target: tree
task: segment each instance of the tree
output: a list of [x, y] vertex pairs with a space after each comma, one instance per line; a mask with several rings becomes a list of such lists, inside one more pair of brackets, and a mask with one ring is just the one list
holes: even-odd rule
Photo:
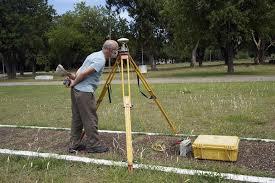
[[251, 39], [255, 45], [256, 48], [254, 60], [255, 64], [260, 64], [264, 63], [265, 58], [265, 54], [268, 49], [275, 44], [275, 36], [274, 38], [275, 32], [275, 1], [273, 0], [248, 0], [243, 6], [247, 13], [249, 18], [249, 30]]
[[83, 33], [81, 33], [75, 25], [75, 16], [70, 13], [67, 13], [61, 17], [58, 18], [55, 25], [52, 28], [47, 34], [49, 45], [49, 56], [52, 64], [57, 64], [59, 63], [65, 65], [66, 67], [70, 67], [77, 62], [78, 57], [84, 55], [83, 50], [85, 46], [84, 45], [86, 41], [85, 36]]
[[146, 50], [147, 55], [151, 64], [152, 70], [156, 70], [156, 65], [154, 57], [159, 44], [158, 45], [159, 34], [162, 30], [160, 22], [160, 12], [163, 8], [163, 1], [151, 0], [150, 1], [144, 0], [107, 0], [108, 6], [115, 7], [118, 12], [126, 10], [128, 11], [130, 17], [135, 21], [131, 22], [131, 27], [133, 34], [136, 39], [136, 43], [141, 50]]
[[[19, 19], [19, 16], [17, 12], [15, 7], [17, 2], [14, 0], [10, 0], [12, 1], [2, 1], [0, 5], [0, 14], [1, 18], [0, 27], [1, 31], [0, 38], [0, 52], [2, 53], [5, 67], [6, 67], [7, 73], [9, 78], [15, 78], [16, 76], [16, 68], [15, 51], [14, 51], [18, 46], [17, 40], [19, 39], [19, 26], [18, 28], [19, 20], [17, 23], [15, 20], [16, 18]], [[13, 8], [15, 9], [13, 12]]]
[[[210, 11], [209, 3], [204, 0], [185, 0], [181, 1], [173, 0], [167, 0], [165, 4], [165, 10], [163, 16], [165, 16], [167, 20], [165, 21], [169, 24], [168, 29], [172, 32], [174, 41], [176, 45], [181, 52], [183, 56], [191, 57], [191, 62], [190, 66], [194, 67], [196, 63], [197, 54], [197, 50], [200, 42], [205, 42], [203, 41], [209, 40], [210, 34], [208, 27], [209, 27], [209, 22], [206, 18]], [[191, 52], [190, 56], [185, 54]]]
[[16, 67], [19, 62], [21, 66], [25, 64], [25, 59], [28, 59], [35, 64], [36, 56], [38, 54], [39, 50], [43, 48], [43, 36], [47, 30], [51, 21], [51, 18], [54, 13], [52, 7], [47, 5], [47, 0], [3, 0], [0, 5], [0, 9], [1, 21], [0, 26], [1, 30], [0, 39], [0, 51], [4, 56], [4, 60], [6, 69], [8, 74], [8, 78], [16, 78]]
[[[219, 46], [223, 50], [225, 62], [228, 66], [228, 72], [230, 73], [234, 72], [233, 60], [239, 46], [245, 40], [247, 33], [248, 18], [242, 6], [243, 6], [244, 2], [240, 0], [219, 1], [217, 0], [185, 0], [181, 1], [171, 0], [167, 0], [165, 8], [170, 21], [169, 25], [176, 45], [183, 53], [192, 52], [191, 61], [191, 67], [195, 65], [196, 61], [198, 45], [202, 43], [203, 47], [214, 46]], [[204, 50], [205, 48], [200, 49]]]
[[228, 73], [234, 73], [234, 67], [233, 63], [234, 57], [238, 49], [238, 48], [245, 39], [247, 32], [248, 22], [248, 18], [242, 7], [245, 2], [241, 0], [235, 0], [223, 1], [215, 0], [211, 1], [209, 0], [211, 9], [210, 15], [206, 17], [210, 23], [210, 30], [214, 36], [216, 41], [219, 45], [224, 53], [225, 62], [228, 67]]
[[123, 34], [128, 33], [129, 29], [125, 20], [119, 19], [114, 15], [109, 16], [109, 13], [107, 9], [102, 7], [91, 7], [86, 5], [84, 1], [76, 4], [74, 10], [67, 12], [63, 15], [59, 17], [56, 17], [55, 24], [47, 34], [50, 48], [49, 55], [50, 62], [54, 64], [60, 63], [63, 64], [67, 67], [71, 67], [80, 65], [81, 61], [89, 54], [102, 48], [102, 45], [105, 40], [108, 39], [109, 31], [109, 27], [111, 23], [113, 27], [112, 38], [115, 39]]

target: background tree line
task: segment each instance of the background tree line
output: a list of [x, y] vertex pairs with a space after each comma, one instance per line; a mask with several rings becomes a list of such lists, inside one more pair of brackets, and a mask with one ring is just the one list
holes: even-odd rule
[[[145, 64], [150, 64], [153, 70], [156, 69], [156, 59], [174, 59], [179, 62], [188, 61], [193, 68], [199, 62], [200, 67], [211, 54], [211, 59], [224, 60], [230, 74], [234, 71], [234, 60], [237, 54], [244, 53], [253, 58], [254, 64], [263, 64], [266, 56], [274, 53], [275, 35], [275, 0], [230, 0], [226, 1], [212, 0], [184, 0], [180, 1], [172, 0], [106, 0], [106, 7], [90, 7], [83, 2], [76, 4], [74, 10], [58, 16], [52, 6], [48, 5], [47, 0], [0, 0], [0, 58], [10, 78], [15, 78], [18, 71], [23, 74], [25, 70], [32, 70], [34, 76], [37, 69], [52, 70], [59, 62], [69, 68], [75, 68], [79, 66], [88, 54], [101, 48], [103, 41], [109, 38], [115, 39], [126, 37], [130, 39], [129, 47], [132, 55], [139, 64], [143, 59]], [[132, 19], [130, 22], [118, 16], [121, 11], [127, 11]]]

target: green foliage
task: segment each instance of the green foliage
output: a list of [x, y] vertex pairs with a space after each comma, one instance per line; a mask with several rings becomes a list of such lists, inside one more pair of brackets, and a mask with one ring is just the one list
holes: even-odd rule
[[153, 0], [149, 1], [143, 0], [107, 0], [107, 4], [112, 7], [115, 7], [118, 12], [125, 10], [129, 11], [128, 12], [130, 17], [132, 17], [134, 21], [132, 21], [130, 25], [132, 33], [135, 43], [134, 42], [136, 54], [141, 53], [142, 48], [145, 54], [145, 55], [151, 58], [151, 64], [153, 64], [153, 57], [158, 55], [161, 50], [162, 46], [163, 46], [164, 38], [167, 33], [164, 27], [160, 14], [163, 9], [163, 0], [159, 1], [160, 0]]
[[272, 0], [247, 0], [244, 5], [243, 3], [243, 8], [244, 8], [249, 18], [250, 23], [248, 28], [256, 33], [258, 37], [261, 37], [268, 40], [269, 39], [274, 38], [275, 30], [275, 21], [274, 23], [275, 15], [275, 2]]
[[249, 1], [245, 4], [244, 8], [249, 18], [250, 23], [248, 28], [251, 34], [249, 36], [250, 40], [252, 40], [251, 42], [255, 51], [254, 55], [255, 55], [254, 61], [256, 64], [263, 63], [264, 63], [265, 59], [266, 53], [273, 44], [274, 47], [275, 39], [275, 21], [274, 23], [275, 15], [275, 2], [272, 0], [256, 0], [254, 1]]
[[77, 56], [82, 48], [83, 48], [85, 41], [85, 36], [82, 34], [74, 27], [69, 23], [74, 21], [74, 17], [66, 14], [61, 19], [62, 23], [58, 24], [55, 26], [47, 33], [49, 45], [50, 48], [49, 53], [52, 62], [56, 60], [57, 61], [52, 63], [60, 63], [64, 64], [65, 61], [72, 63], [72, 59], [75, 55]]
[[48, 72], [50, 71], [50, 62], [48, 56], [43, 54], [38, 54], [36, 60], [37, 58], [37, 65], [43, 65], [45, 67], [45, 71]]
[[[241, 47], [247, 41], [250, 36], [251, 30], [251, 26], [257, 22], [259, 27], [260, 21], [255, 17], [261, 17], [261, 11], [267, 10], [267, 8], [262, 8], [259, 6], [260, 10], [254, 11], [257, 6], [252, 6], [256, 3], [259, 4], [259, 2], [238, 0], [223, 1], [215, 0], [191, 0], [177, 1], [173, 0], [171, 1], [167, 0], [165, 4], [165, 10], [163, 15], [168, 19], [169, 24], [169, 29], [172, 35], [172, 39], [175, 43], [177, 50], [181, 52], [183, 56], [189, 56], [187, 55], [191, 51], [198, 40], [202, 42], [204, 47], [212, 46], [215, 49], [221, 49], [223, 56], [228, 67], [228, 72], [234, 72], [233, 61], [234, 56]], [[268, 12], [264, 12], [264, 17], [269, 16], [265, 21], [270, 23], [270, 19], [275, 15], [269, 9]], [[269, 1], [265, 7], [271, 8], [272, 3]], [[263, 26], [275, 30], [272, 26], [265, 26], [265, 22]]]
[[20, 57], [22, 59], [17, 61], [24, 65], [26, 59], [34, 61], [38, 52], [46, 48], [44, 34], [48, 29], [51, 23], [52, 15], [55, 13], [51, 6], [48, 6], [46, 0], [2, 0], [0, 6], [1, 21], [0, 26], [1, 31], [0, 38], [0, 52], [3, 53], [6, 66], [9, 75], [14, 75], [16, 70], [12, 70], [16, 64], [16, 59]]
[[235, 57], [237, 59], [248, 59], [249, 57], [248, 52], [246, 51], [241, 51], [243, 50], [239, 51]]
[[163, 14], [162, 14], [165, 18], [168, 25], [168, 29], [172, 32], [173, 38], [172, 36], [172, 41], [175, 43], [176, 49], [182, 57], [186, 57], [190, 58], [192, 49], [196, 44], [199, 39], [202, 42], [208, 40], [211, 34], [208, 30], [209, 22], [206, 18], [210, 11], [209, 4], [208, 2], [200, 0], [190, 0], [192, 1], [186, 0], [182, 1], [172, 0], [167, 0], [165, 3]]
[[[190, 59], [191, 52], [196, 50], [196, 46], [199, 40], [198, 57], [203, 58], [209, 58], [209, 47], [217, 52], [216, 57], [223, 58], [230, 68], [230, 72], [234, 71], [233, 64], [233, 59], [240, 49], [248, 50], [249, 54], [264, 60], [266, 51], [270, 54], [274, 52], [275, 36], [275, 2], [271, 0], [231, 0], [227, 1], [211, 0], [163, 0], [159, 1], [155, 0], [107, 0], [107, 7], [91, 7], [82, 2], [76, 4], [73, 10], [57, 17], [53, 8], [47, 4], [48, 0], [2, 0], [0, 6], [0, 49], [9, 76], [15, 76], [17, 65], [29, 67], [33, 65], [34, 70], [37, 60], [41, 66], [41, 55], [46, 56], [50, 63], [44, 65], [50, 67], [60, 63], [68, 67], [76, 67], [92, 52], [100, 49], [104, 40], [108, 39], [111, 32], [111, 38], [116, 39], [123, 37], [130, 38], [129, 48], [134, 58], [141, 58], [141, 52], [143, 48], [145, 61], [149, 59], [153, 66], [154, 58], [169, 58], [186, 60]], [[127, 11], [132, 19], [130, 22], [118, 17], [118, 12]]]
[[54, 25], [51, 30], [47, 33], [50, 49], [50, 59], [53, 64], [61, 63], [68, 67], [71, 67], [80, 64], [86, 56], [92, 52], [100, 50], [104, 41], [108, 38], [109, 33], [109, 29], [110, 23], [114, 28], [118, 30], [112, 37], [117, 37], [128, 32], [127, 22], [121, 19], [117, 19], [114, 15], [109, 17], [107, 9], [102, 7], [91, 7], [87, 6], [84, 2], [82, 2], [75, 5], [75, 9], [72, 11], [66, 13], [60, 17], [57, 17]]
[[243, 1], [237, 1], [234, 0], [230, 1], [223, 2], [219, 1], [212, 1], [211, 6], [213, 9], [208, 17], [208, 18], [210, 22], [210, 28], [211, 32], [213, 32], [220, 46], [221, 46], [225, 47], [227, 43], [232, 43], [236, 49], [239, 44], [241, 44], [247, 31], [248, 19], [248, 18], [243, 10], [242, 12], [241, 3]]

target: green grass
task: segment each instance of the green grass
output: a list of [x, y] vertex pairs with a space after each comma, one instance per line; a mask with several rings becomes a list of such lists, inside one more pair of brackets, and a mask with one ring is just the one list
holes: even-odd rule
[[[251, 64], [251, 61], [247, 60], [240, 60], [236, 61], [235, 69], [235, 73], [231, 74], [227, 74], [227, 66], [223, 64], [225, 63], [220, 61], [218, 62], [205, 62], [203, 66], [201, 67], [196, 66], [195, 68], [190, 68], [189, 63], [169, 64], [161, 65], [157, 65], [158, 71], [152, 71], [151, 72], [149, 64], [148, 66], [147, 64], [148, 72], [149, 73], [145, 74], [145, 77], [150, 78], [173, 78], [196, 77], [219, 77], [231, 75], [275, 75], [275, 65], [265, 64], [267, 65], [255, 65]], [[106, 74], [103, 74], [103, 79], [107, 79], [108, 73], [104, 73]], [[120, 74], [118, 72], [115, 76], [115, 78], [120, 78]], [[135, 79], [135, 74], [131, 72], [131, 78]]]
[[[244, 82], [242, 83], [234, 83], [158, 84], [152, 86], [171, 119], [175, 124], [180, 133], [206, 134], [229, 135], [235, 135], [243, 137], [254, 137], [275, 139], [275, 82]], [[207, 176], [185, 176], [137, 169], [133, 175], [129, 175], [124, 168], [99, 166], [90, 164], [68, 162], [50, 159], [43, 159], [23, 158], [10, 156], [7, 162], [7, 156], [0, 155], [0, 182], [130, 182], [228, 182], [219, 177]], [[70, 103], [70, 90], [62, 86], [16, 86], [12, 87], [0, 87], [0, 124], [27, 125], [62, 127], [70, 127], [71, 120]], [[136, 85], [132, 85], [132, 102], [134, 106], [131, 112], [132, 120], [132, 131], [158, 132], [171, 133], [166, 121], [153, 101], [141, 96]], [[212, 62], [203, 67], [189, 68], [187, 64], [158, 65], [159, 71], [150, 71], [145, 76], [149, 78], [168, 77], [175, 77], [179, 78], [190, 77], [197, 77], [226, 76], [227, 67], [220, 62]], [[117, 130], [124, 130], [124, 112], [122, 104], [120, 85], [112, 85], [112, 104], [109, 104], [106, 96], [98, 111], [100, 129]], [[157, 161], [135, 157], [138, 162], [152, 164], [194, 169], [208, 170], [212, 171], [264, 176], [272, 176], [264, 171], [252, 171], [242, 167], [238, 167], [233, 164], [220, 164], [216, 162], [204, 164], [181, 158], [176, 164], [174, 160]], [[235, 75], [275, 75], [275, 65], [237, 65]], [[29, 74], [13, 81], [35, 81]], [[106, 155], [106, 159], [121, 160], [121, 157]], [[60, 81], [64, 78], [57, 76], [54, 80]], [[249, 63], [241, 60], [236, 63]], [[131, 72], [131, 76], [134, 80], [135, 75]], [[98, 97], [102, 85], [97, 92]], [[47, 162], [51, 163], [47, 170]], [[103, 79], [108, 76], [105, 72]], [[120, 78], [118, 73], [116, 79]], [[6, 82], [10, 80], [0, 80]]]
[[[148, 72], [145, 76], [148, 78], [167, 78], [171, 77], [173, 78], [196, 77], [211, 77], [216, 76], [214, 77], [228, 76], [227, 70], [227, 66], [223, 62], [219, 61], [220, 62], [205, 62], [203, 67], [190, 68], [189, 63], [171, 64], [159, 65], [156, 67], [160, 70], [156, 71], [150, 71], [150, 67], [148, 64]], [[249, 60], [238, 60], [234, 63], [238, 64], [235, 67], [235, 73], [229, 75], [241, 75], [239, 76], [246, 75], [275, 75], [275, 65], [268, 64], [264, 65], [252, 65], [252, 62]], [[35, 81], [31, 74], [23, 76], [17, 76], [17, 79], [9, 80], [1, 78], [0, 82], [28, 82]], [[63, 81], [64, 77], [54, 75], [54, 81]], [[105, 67], [105, 72], [102, 77], [103, 80], [107, 78], [109, 69]], [[115, 78], [119, 79], [121, 74], [117, 73]], [[134, 73], [132, 73], [131, 76], [132, 79], [135, 79], [136, 77]], [[47, 73], [40, 73], [40, 75], [51, 74], [53, 73], [51, 72]]]
[[[165, 66], [162, 65], [158, 66], [159, 71], [151, 71], [149, 70], [145, 75], [146, 78], [175, 78], [198, 77], [215, 77], [232, 76], [230, 75], [237, 76], [270, 76], [275, 75], [275, 65], [241, 65], [235, 66], [235, 72], [232, 74], [228, 74], [227, 71], [227, 66], [217, 63], [219, 65], [208, 65], [201, 67], [189, 68], [191, 67], [184, 65], [186, 64], [172, 64]], [[136, 78], [136, 75], [133, 71], [130, 75], [131, 78], [134, 79]], [[108, 73], [104, 73], [106, 74], [103, 74], [103, 79], [107, 79]], [[120, 79], [120, 73], [116, 73], [115, 78]], [[150, 65], [146, 67], [150, 68]]]
[[[156, 84], [152, 86], [171, 119], [180, 133], [186, 133], [201, 134], [234, 135], [244, 137], [275, 138], [275, 131], [273, 130], [275, 126], [275, 82], [249, 82], [245, 83], [216, 83], [194, 84]], [[3, 124], [70, 127], [71, 116], [70, 105], [70, 90], [62, 86], [15, 86], [13, 87], [0, 87], [0, 123]], [[132, 102], [134, 106], [132, 112], [132, 131], [162, 132], [167, 133], [171, 132], [164, 118], [159, 110], [153, 100], [146, 99], [139, 93], [136, 85], [132, 85]], [[99, 128], [111, 130], [124, 130], [124, 112], [121, 97], [121, 90], [120, 85], [112, 85], [112, 102], [110, 105], [106, 96], [100, 107], [98, 112], [99, 118]], [[97, 97], [101, 90], [101, 86], [97, 91]]]
[[[156, 84], [152, 86], [171, 119], [181, 133], [206, 134], [235, 135], [246, 137], [275, 138], [274, 128], [275, 124], [275, 82], [245, 82], [241, 83], [169, 84]], [[104, 167], [100, 166], [43, 159], [32, 159], [33, 167], [30, 167], [30, 160], [14, 157], [8, 164], [6, 155], [0, 157], [1, 162], [0, 169], [2, 173], [0, 182], [19, 182], [23, 180], [27, 182], [53, 182], [87, 182], [91, 180], [95, 182], [134, 182], [180, 182], [219, 182], [219, 177], [199, 176], [182, 176], [151, 171], [137, 170], [134, 175], [129, 175], [125, 172], [125, 168]], [[12, 87], [0, 87], [0, 124], [8, 124], [65, 127], [70, 127], [71, 116], [70, 109], [70, 90], [61, 86], [16, 86]], [[136, 86], [132, 84], [132, 99], [134, 106], [132, 113], [132, 131], [141, 131], [170, 133], [169, 127], [153, 101], [145, 98], [139, 94]], [[112, 85], [112, 104], [108, 104], [107, 95], [98, 111], [100, 129], [117, 130], [124, 130], [124, 111], [122, 105], [120, 85]], [[177, 163], [173, 161], [158, 162], [146, 159], [141, 160], [137, 159], [140, 163], [145, 163], [196, 169], [264, 176], [272, 176], [261, 171], [257, 172], [241, 167], [213, 162], [206, 165], [182, 159]], [[51, 162], [50, 170], [46, 170], [47, 162]], [[105, 159], [117, 159], [109, 156]], [[97, 92], [97, 97], [101, 89], [102, 85]]]
[[[29, 73], [27, 74], [25, 74], [21, 76], [19, 75], [16, 76], [16, 79], [10, 79], [4, 78], [0, 78], [0, 82], [43, 82], [48, 80], [45, 80], [35, 80], [33, 76]], [[63, 81], [64, 79], [64, 77], [59, 75], [56, 75], [51, 72], [47, 73], [39, 73], [36, 75], [53, 75], [53, 80], [49, 80], [50, 81]]]
[[[185, 66], [181, 67], [178, 65], [172, 69], [163, 68], [163, 69], [160, 67], [159, 71], [152, 71], [147, 74], [147, 77], [151, 78], [164, 77], [174, 77], [178, 78], [187, 77], [204, 77], [221, 76], [225, 76], [229, 75], [227, 71], [227, 66], [220, 63], [220, 65], [212, 66], [214, 65], [206, 65], [202, 67], [197, 67], [193, 68], [187, 67]], [[275, 65], [238, 65], [236, 66], [235, 67], [235, 73], [231, 74], [230, 75], [275, 75]]]
[[173, 182], [208, 183], [218, 182], [222, 183], [231, 182], [235, 181], [229, 181], [219, 176], [207, 175], [198, 175], [192, 176], [180, 175], [169, 173], [164, 173], [155, 171], [141, 170], [134, 170], [134, 174], [129, 174], [126, 168], [114, 167], [101, 166], [90, 164], [69, 162], [60, 160], [49, 159], [45, 158], [28, 158], [0, 155], [0, 182], [6, 183], [7, 182], [22, 182], [26, 183], [31, 182], [80, 182], [78, 183], [87, 182], [112, 182], [116, 183], [125, 182]]

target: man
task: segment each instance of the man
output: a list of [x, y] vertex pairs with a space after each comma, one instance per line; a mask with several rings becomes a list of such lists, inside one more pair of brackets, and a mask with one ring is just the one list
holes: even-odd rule
[[[116, 41], [112, 40], [107, 40], [103, 45], [102, 50], [98, 52], [94, 52], [87, 57], [82, 65], [78, 70], [75, 75], [73, 74], [69, 75], [71, 91], [72, 113], [71, 136], [70, 141], [69, 152], [73, 153], [77, 151], [85, 150], [90, 153], [101, 153], [106, 152], [110, 149], [101, 145], [99, 138], [98, 129], [98, 119], [96, 111], [96, 101], [94, 95], [94, 93], [99, 83], [99, 80], [104, 68], [106, 59], [112, 58], [116, 58], [118, 53], [118, 45]], [[81, 142], [81, 134], [83, 128], [84, 128], [87, 139], [86, 148]]]

